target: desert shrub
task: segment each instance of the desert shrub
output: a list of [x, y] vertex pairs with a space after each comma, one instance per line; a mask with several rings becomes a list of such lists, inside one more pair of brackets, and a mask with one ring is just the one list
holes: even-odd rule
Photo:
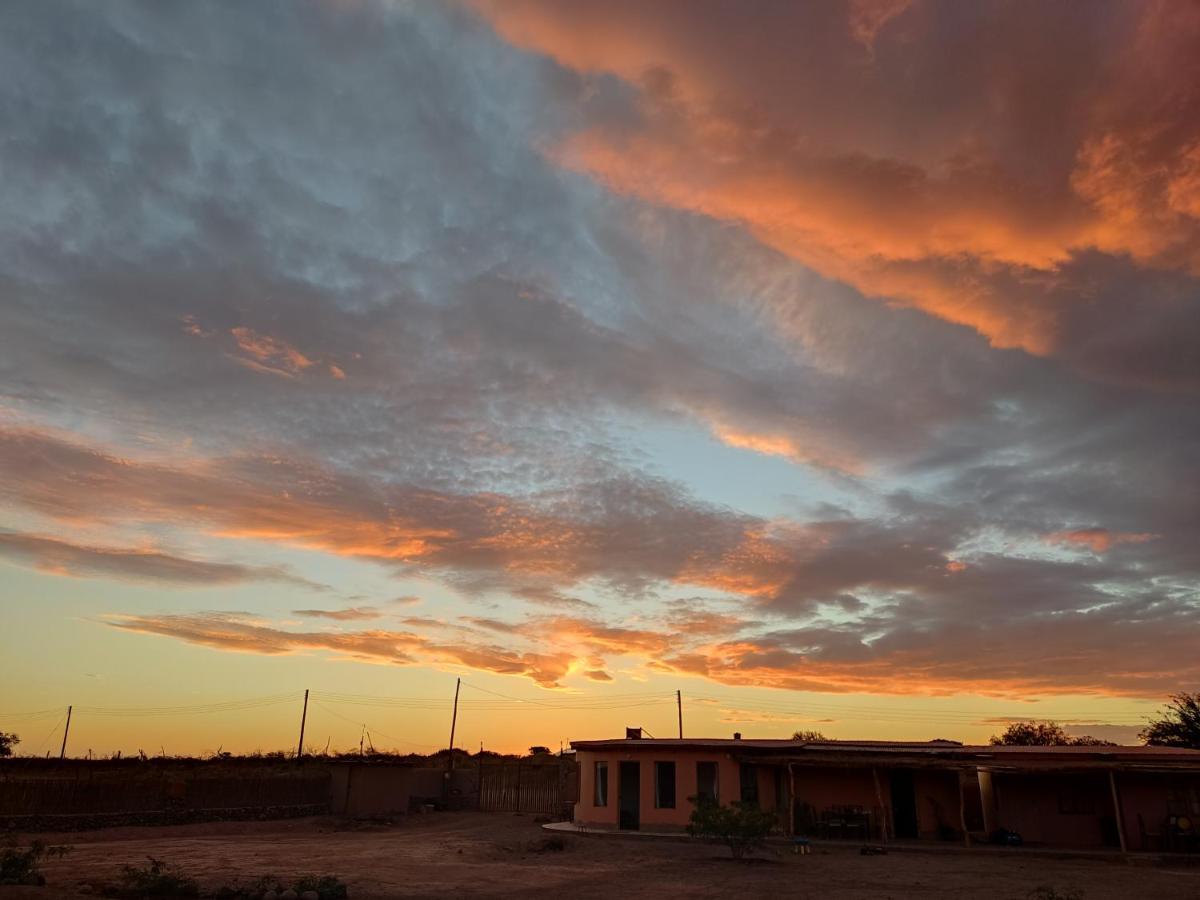
[[46, 882], [39, 868], [44, 859], [55, 856], [63, 856], [71, 850], [68, 846], [47, 846], [45, 842], [34, 840], [28, 849], [23, 850], [17, 847], [15, 836], [10, 836], [0, 850], [0, 885], [40, 885]]
[[776, 818], [773, 813], [765, 812], [755, 804], [736, 802], [724, 806], [709, 800], [699, 801], [695, 798], [689, 798], [694, 806], [687, 829], [689, 835], [724, 844], [730, 848], [733, 858], [742, 859], [752, 850], [764, 846], [766, 838], [776, 825]]
[[344, 900], [347, 896], [347, 886], [335, 876], [326, 875], [324, 876], [307, 876], [299, 879], [292, 885], [298, 895], [308, 891], [315, 891], [321, 900]]
[[1079, 892], [1070, 890], [1060, 891], [1053, 886], [1045, 885], [1040, 885], [1030, 891], [1027, 895], [1027, 900], [1083, 900], [1083, 895]]
[[551, 835], [540, 839], [527, 842], [525, 849], [529, 852], [537, 853], [550, 852], [560, 852], [565, 851], [568, 847], [568, 843], [562, 836], [556, 835]]
[[178, 872], [165, 862], [153, 857], [147, 857], [148, 865], [144, 867], [123, 866], [117, 884], [105, 886], [103, 893], [108, 896], [122, 898], [162, 897], [196, 897], [200, 893], [196, 880]]

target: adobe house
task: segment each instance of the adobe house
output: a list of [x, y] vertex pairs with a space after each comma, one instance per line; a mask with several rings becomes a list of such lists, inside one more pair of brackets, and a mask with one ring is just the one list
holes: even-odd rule
[[1026, 844], [1158, 851], [1200, 849], [1200, 751], [1155, 747], [1020, 747], [964, 746], [955, 742], [820, 741], [716, 739], [654, 739], [637, 737], [634, 729], [626, 739], [575, 741], [580, 777], [580, 798], [575, 808], [575, 823], [589, 828], [661, 831], [683, 830], [697, 798], [750, 802], [777, 813], [783, 834], [882, 842], [901, 840], [984, 840], [1002, 830], [1019, 834]]

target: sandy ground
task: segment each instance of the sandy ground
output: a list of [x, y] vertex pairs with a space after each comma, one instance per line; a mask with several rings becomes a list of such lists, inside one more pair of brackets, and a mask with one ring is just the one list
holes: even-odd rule
[[338, 874], [349, 886], [351, 900], [394, 897], [417, 898], [569, 897], [575, 900], [594, 898], [811, 898], [815, 900], [898, 900], [902, 898], [943, 898], [957, 900], [1026, 900], [1039, 885], [1089, 900], [1200, 900], [1200, 865], [1129, 864], [1118, 859], [1052, 859], [1024, 854], [1021, 850], [937, 853], [894, 851], [885, 856], [861, 856], [854, 847], [837, 847], [804, 856], [769, 853], [751, 864], [732, 862], [725, 849], [701, 844], [604, 837], [568, 836], [563, 852], [531, 852], [529, 845], [548, 836], [529, 816], [476, 813], [444, 813], [410, 817], [395, 825], [354, 825], [325, 820], [255, 823], [225, 823], [154, 828], [129, 828], [42, 837], [74, 846], [70, 856], [47, 863], [45, 888], [0, 888], [0, 900], [44, 900], [81, 896], [80, 884], [112, 879], [123, 863], [143, 863], [147, 854], [163, 859], [199, 879], [206, 888], [268, 874], [283, 878], [311, 874]]

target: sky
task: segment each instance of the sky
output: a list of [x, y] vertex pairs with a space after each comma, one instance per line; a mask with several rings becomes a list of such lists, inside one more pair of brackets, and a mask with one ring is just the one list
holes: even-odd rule
[[833, 738], [984, 740], [1016, 718], [1058, 719], [1071, 730], [1128, 742], [1171, 692], [1200, 686], [1200, 6], [1176, 2], [1024, 2], [643, 0], [317, 0], [183, 3], [58, 1], [0, 5], [0, 730], [20, 733], [23, 753], [57, 752], [69, 704], [74, 706], [68, 754], [293, 749], [308, 688], [307, 745], [427, 750], [446, 745], [456, 679], [463, 679], [455, 746], [507, 750], [622, 734], [626, 725], [673, 737], [679, 690], [688, 735], [769, 737], [816, 729]]

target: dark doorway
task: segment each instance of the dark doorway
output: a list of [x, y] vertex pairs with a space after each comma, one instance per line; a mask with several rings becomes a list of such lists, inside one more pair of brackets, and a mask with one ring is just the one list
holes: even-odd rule
[[897, 839], [916, 839], [919, 835], [915, 790], [912, 771], [898, 770], [890, 773], [890, 786], [894, 833]]
[[759, 805], [758, 778], [757, 768], [752, 764], [742, 763], [740, 769], [740, 799], [742, 803], [757, 807]]
[[619, 765], [619, 828], [625, 830], [638, 830], [640, 822], [640, 763], [632, 761], [622, 761]]

